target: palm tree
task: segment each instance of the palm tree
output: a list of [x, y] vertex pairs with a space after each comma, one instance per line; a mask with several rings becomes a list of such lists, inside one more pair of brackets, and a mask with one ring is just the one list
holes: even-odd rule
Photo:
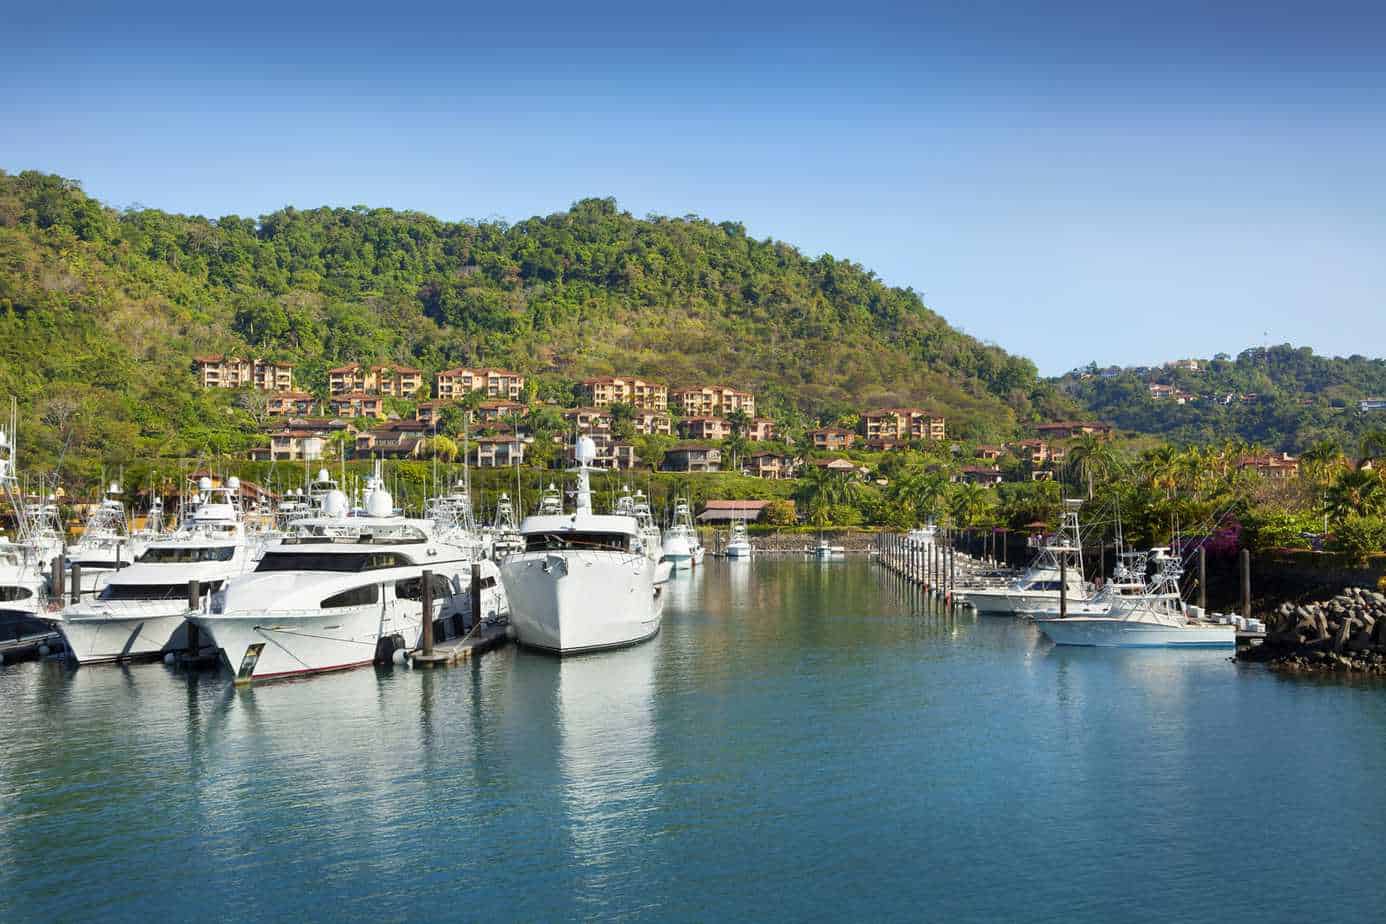
[[970, 528], [977, 524], [979, 517], [990, 505], [991, 496], [988, 489], [977, 483], [965, 483], [957, 486], [953, 493], [950, 504], [951, 512], [957, 527]]
[[458, 445], [448, 437], [440, 435], [423, 440], [420, 445], [420, 454], [425, 458], [436, 458], [440, 461], [450, 463], [455, 461], [460, 453]]
[[800, 485], [796, 492], [796, 500], [802, 504], [810, 522], [821, 530], [831, 522], [831, 507], [852, 503], [857, 495], [857, 485], [855, 479], [844, 473], [820, 466], [810, 466], [801, 479]]
[[1117, 457], [1110, 443], [1093, 433], [1082, 433], [1068, 449], [1067, 465], [1070, 472], [1076, 474], [1080, 481], [1086, 481], [1089, 501], [1093, 499], [1095, 478], [1107, 478], [1117, 466]]
[[1358, 463], [1359, 468], [1368, 466], [1368, 464], [1386, 458], [1386, 428], [1377, 427], [1369, 430], [1363, 436], [1360, 443], [1360, 452], [1361, 458]]
[[1361, 516], [1379, 515], [1386, 511], [1386, 480], [1377, 470], [1356, 468], [1342, 471], [1328, 489], [1326, 500], [1327, 511], [1334, 520], [1339, 522], [1353, 514]]

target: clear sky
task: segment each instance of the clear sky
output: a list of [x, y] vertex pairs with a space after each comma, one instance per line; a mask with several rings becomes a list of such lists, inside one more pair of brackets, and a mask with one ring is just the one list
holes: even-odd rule
[[75, 178], [102, 201], [208, 215], [258, 215], [282, 206], [364, 205], [417, 209], [446, 218], [520, 218], [562, 210], [579, 197], [611, 195], [634, 214], [693, 214], [745, 223], [750, 233], [860, 262], [891, 284], [912, 286], [953, 325], [1034, 359], [1046, 374], [1096, 362], [1134, 364], [1288, 341], [1328, 353], [1386, 355], [1386, 3], [1030, 3], [562, 4], [540, 0], [516, 5], [308, 4], [25, 4], [0, 18], [0, 169], [39, 169]]

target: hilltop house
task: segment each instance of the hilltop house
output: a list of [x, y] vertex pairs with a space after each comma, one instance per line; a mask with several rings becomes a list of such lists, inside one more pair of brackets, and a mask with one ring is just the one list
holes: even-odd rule
[[274, 393], [267, 399], [266, 410], [268, 414], [281, 416], [290, 415], [309, 416], [316, 411], [318, 402], [314, 396], [307, 392], [292, 390]]
[[1035, 429], [1040, 436], [1052, 439], [1068, 438], [1076, 435], [1090, 433], [1104, 436], [1109, 434], [1113, 429], [1110, 424], [1099, 422], [1069, 421], [1056, 422], [1036, 425]]
[[685, 416], [725, 417], [739, 410], [752, 418], [755, 414], [755, 400], [753, 394], [724, 386], [706, 385], [693, 385], [674, 389], [670, 394], [671, 404]]
[[579, 384], [578, 390], [582, 400], [594, 407], [606, 407], [612, 404], [622, 403], [646, 410], [664, 411], [668, 409], [668, 389], [664, 384], [646, 381], [638, 378], [619, 376], [603, 376], [586, 379]]
[[696, 440], [723, 440], [731, 435], [731, 425], [725, 418], [717, 417], [692, 417], [683, 419], [679, 423], [680, 434], [686, 438]]
[[814, 449], [830, 451], [835, 450], [842, 450], [850, 448], [855, 440], [855, 434], [851, 431], [842, 428], [832, 427], [827, 427], [807, 431]]
[[887, 408], [864, 412], [861, 416], [863, 433], [868, 442], [877, 441], [884, 443], [900, 444], [918, 440], [945, 440], [945, 418], [917, 408]]
[[482, 391], [488, 398], [518, 401], [522, 398], [526, 380], [523, 375], [504, 369], [458, 367], [438, 372], [435, 377], [435, 397], [442, 399], [457, 399], [470, 392]]
[[755, 522], [759, 520], [772, 501], [764, 500], [717, 500], [707, 500], [702, 512], [697, 515], [698, 522], [711, 524], [728, 523], [738, 521]]
[[793, 456], [769, 451], [759, 451], [750, 455], [746, 460], [746, 467], [749, 473], [756, 477], [776, 480], [794, 477], [796, 469], [796, 462]]
[[333, 396], [357, 393], [395, 397], [409, 397], [421, 390], [423, 382], [421, 369], [395, 364], [383, 364], [366, 367], [359, 363], [351, 363], [328, 370], [329, 394]]
[[663, 471], [680, 472], [720, 472], [721, 458], [721, 450], [717, 447], [702, 443], [687, 443], [678, 445], [665, 452], [661, 467]]
[[292, 376], [294, 368], [293, 364], [257, 359], [250, 360], [222, 355], [195, 356], [194, 361], [203, 388], [233, 388], [249, 386], [260, 390], [282, 392], [291, 391], [293, 387]]
[[374, 417], [379, 418], [384, 416], [382, 398], [363, 392], [358, 391], [333, 395], [328, 401], [329, 412], [336, 416], [348, 418], [359, 417]]

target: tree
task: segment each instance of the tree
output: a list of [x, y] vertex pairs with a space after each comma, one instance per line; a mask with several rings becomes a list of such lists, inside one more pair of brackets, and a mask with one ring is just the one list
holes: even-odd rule
[[1110, 442], [1093, 433], [1081, 433], [1067, 451], [1067, 466], [1070, 472], [1076, 475], [1080, 483], [1086, 482], [1088, 500], [1092, 500], [1094, 496], [1094, 483], [1096, 479], [1106, 479], [1117, 467], [1117, 458]]
[[833, 507], [854, 504], [859, 495], [859, 486], [854, 476], [821, 466], [809, 466], [801, 478], [795, 497], [810, 522], [821, 529], [832, 523]]
[[611, 432], [613, 438], [619, 441], [630, 443], [636, 435], [634, 420], [635, 409], [629, 403], [614, 403], [607, 409], [612, 419]]
[[425, 458], [436, 458], [440, 461], [451, 463], [457, 460], [460, 454], [460, 450], [456, 442], [446, 436], [441, 435], [422, 440], [420, 447], [420, 454]]
[[1378, 516], [1386, 512], [1386, 481], [1378, 470], [1357, 468], [1342, 471], [1328, 488], [1326, 499], [1327, 512], [1333, 520], [1340, 523], [1352, 516]]
[[968, 528], [979, 525], [985, 512], [991, 505], [992, 497], [990, 490], [976, 483], [965, 483], [957, 486], [950, 501], [950, 509], [955, 522], [959, 527]]

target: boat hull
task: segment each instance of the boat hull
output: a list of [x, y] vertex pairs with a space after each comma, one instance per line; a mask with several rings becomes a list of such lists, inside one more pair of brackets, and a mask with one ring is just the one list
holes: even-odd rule
[[238, 684], [322, 673], [360, 667], [373, 663], [380, 652], [380, 638], [399, 638], [390, 647], [416, 648], [423, 626], [416, 613], [413, 619], [397, 616], [383, 628], [379, 604], [350, 611], [329, 610], [319, 614], [240, 613], [196, 616], [193, 621], [211, 637]]
[[187, 648], [186, 618], [189, 612], [185, 602], [173, 607], [135, 607], [112, 610], [83, 609], [76, 612], [65, 612], [55, 624], [63, 637], [72, 658], [80, 664], [88, 664], [157, 659], [170, 651]]
[[731, 558], [749, 558], [752, 553], [752, 549], [750, 545], [733, 544], [726, 547], [725, 552], [726, 557]]
[[573, 654], [628, 646], [651, 639], [660, 629], [663, 603], [662, 594], [656, 583], [656, 566], [643, 556], [617, 552], [588, 551], [563, 553], [528, 553], [512, 557], [502, 565], [501, 573], [518, 644], [558, 654]]
[[1108, 618], [1070, 617], [1062, 619], [1040, 619], [1035, 621], [1043, 633], [1057, 645], [1088, 647], [1123, 648], [1235, 648], [1235, 627], [1207, 624], [1183, 627]]

